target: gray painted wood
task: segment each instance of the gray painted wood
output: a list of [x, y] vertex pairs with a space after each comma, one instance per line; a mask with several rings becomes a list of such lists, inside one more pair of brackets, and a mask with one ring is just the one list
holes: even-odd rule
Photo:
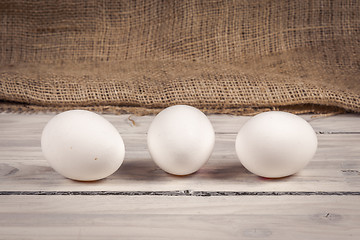
[[[55, 114], [51, 113], [47, 114], [21, 114], [21, 115], [5, 113], [0, 113], [0, 131], [3, 134], [11, 134], [15, 131], [19, 131], [20, 135], [22, 130], [28, 131], [27, 133], [40, 134], [43, 128], [46, 124]], [[299, 115], [311, 124], [316, 132], [329, 133], [337, 132], [346, 133], [356, 132], [360, 133], [360, 114], [343, 114], [334, 116], [325, 117], [314, 115]], [[154, 116], [117, 115], [102, 115], [108, 120], [115, 125], [121, 134], [134, 133], [146, 133], [149, 126]], [[250, 117], [226, 115], [212, 115], [208, 116], [214, 127], [215, 132], [220, 133], [237, 133], [241, 127]]]
[[123, 135], [127, 150], [125, 159], [123, 164], [117, 172], [104, 180], [90, 183], [78, 182], [66, 179], [51, 169], [41, 153], [39, 139], [27, 140], [16, 140], [0, 141], [0, 191], [20, 190], [18, 191], [56, 190], [69, 191], [73, 190], [80, 191], [149, 191], [194, 190], [215, 191], [219, 190], [226, 191], [358, 191], [360, 187], [360, 159], [360, 134], [328, 134], [318, 135], [319, 143], [318, 151], [314, 158], [306, 168], [297, 174], [287, 178], [270, 180], [258, 177], [250, 173], [241, 165], [236, 156], [234, 146], [235, 134], [218, 134], [214, 152], [207, 164], [196, 173], [189, 176], [181, 177], [173, 176], [164, 172], [155, 165], [147, 150], [145, 134]]
[[116, 173], [104, 180], [93, 182], [78, 182], [64, 178], [51, 169], [42, 155], [40, 145], [41, 131], [53, 114], [14, 114], [0, 113], [0, 239], [255, 239], [359, 239], [360, 206], [360, 115], [353, 114], [322, 117], [307, 115], [302, 116], [311, 124], [318, 133], [319, 147], [315, 157], [306, 168], [294, 176], [272, 180], [257, 177], [242, 167], [235, 154], [234, 143], [237, 131], [250, 118], [222, 115], [213, 115], [209, 116], [216, 132], [216, 144], [213, 154], [207, 164], [198, 172], [189, 176], [178, 177], [167, 174], [157, 167], [151, 159], [146, 147], [146, 131], [154, 116], [104, 115], [108, 120], [114, 124], [124, 138], [127, 151], [124, 163]]
[[145, 197], [135, 196], [0, 196], [0, 239], [136, 239], [262, 239], [359, 239], [360, 205], [359, 198], [355, 196], [273, 196], [209, 197], [174, 197], [152, 196]]

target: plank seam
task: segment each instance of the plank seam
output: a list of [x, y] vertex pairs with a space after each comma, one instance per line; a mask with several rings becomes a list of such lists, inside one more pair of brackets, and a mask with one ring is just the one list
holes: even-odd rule
[[316, 134], [323, 135], [327, 134], [329, 135], [333, 135], [340, 134], [338, 135], [342, 134], [340, 135], [345, 134], [360, 134], [360, 132], [348, 132], [332, 131], [316, 131]]
[[42, 195], [46, 196], [61, 195], [81, 195], [85, 196], [108, 195], [131, 196], [192, 196], [199, 197], [222, 196], [290, 196], [323, 196], [321, 195], [330, 196], [360, 196], [360, 192], [340, 191], [324, 192], [326, 191], [291, 191], [293, 192], [285, 191], [261, 192], [232, 191], [204, 191], [180, 190], [178, 191], [0, 191], [0, 196], [19, 195]]
[[[321, 135], [349, 135], [353, 134], [355, 135], [360, 134], [360, 132], [358, 131], [315, 131], [316, 134]], [[239, 133], [237, 132], [219, 132], [215, 131], [215, 134], [222, 135], [236, 135]], [[142, 133], [134, 133], [132, 134], [136, 134], [134, 135], [139, 134], [139, 135], [146, 134], [146, 132]], [[130, 134], [128, 133], [124, 133], [124, 135]]]

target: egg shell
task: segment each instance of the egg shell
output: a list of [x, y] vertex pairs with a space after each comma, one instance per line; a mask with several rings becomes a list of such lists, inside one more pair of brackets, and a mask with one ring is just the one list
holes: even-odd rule
[[237, 155], [244, 167], [254, 174], [269, 178], [278, 178], [291, 175], [299, 171], [305, 167], [313, 157], [317, 148], [317, 138], [315, 132], [309, 123], [300, 117], [291, 113], [276, 111], [271, 111], [259, 114], [247, 121], [241, 128], [237, 136], [235, 146]]
[[187, 175], [195, 172], [201, 168], [208, 160], [213, 150], [215, 141], [215, 135], [214, 130], [207, 116], [199, 110], [193, 107], [185, 105], [176, 105], [167, 108], [160, 112], [153, 120], [148, 131], [147, 141], [150, 154], [157, 165], [166, 172], [176, 175]]
[[41, 143], [42, 151], [45, 157], [53, 169], [62, 175], [71, 179], [83, 181], [90, 181], [102, 179], [112, 174], [119, 168], [123, 161], [125, 154], [125, 148], [123, 140], [116, 128], [111, 123], [101, 116], [93, 112], [81, 110], [72, 110], [58, 114], [49, 121], [42, 132]]

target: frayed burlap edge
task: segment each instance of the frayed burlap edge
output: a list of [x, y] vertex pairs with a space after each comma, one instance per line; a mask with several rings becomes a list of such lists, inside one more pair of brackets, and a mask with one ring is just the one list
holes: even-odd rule
[[[13, 102], [4, 102], [0, 102], [0, 112], [11, 113], [24, 113], [28, 114], [45, 113], [58, 113], [69, 110], [80, 109], [91, 111], [103, 114], [113, 114], [117, 115], [124, 114], [132, 114], [140, 116], [149, 115], [155, 115], [165, 108], [161, 108], [128, 107], [122, 106], [78, 106], [80, 107], [72, 106], [57, 107], [45, 106], [31, 105]], [[314, 104], [304, 104], [300, 105], [295, 105], [281, 106], [257, 108], [251, 107], [243, 108], [221, 109], [198, 108], [206, 114], [226, 114], [248, 116], [252, 116], [262, 112], [273, 111], [284, 111], [296, 114], [318, 114], [328, 116], [350, 112], [338, 107], [320, 105]]]

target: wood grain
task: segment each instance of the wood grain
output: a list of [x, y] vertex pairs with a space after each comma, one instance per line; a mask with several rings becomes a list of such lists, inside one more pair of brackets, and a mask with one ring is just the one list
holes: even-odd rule
[[280, 196], [274, 197], [264, 196], [218, 197], [167, 197], [157, 196], [153, 197], [125, 196], [0, 196], [0, 239], [7, 239], [255, 239], [355, 239], [360, 233], [358, 225], [360, 221], [360, 206], [359, 197], [341, 196], [315, 196], [311, 197], [297, 196]]
[[152, 160], [147, 150], [145, 135], [123, 135], [126, 146], [127, 153], [123, 164], [117, 172], [106, 179], [96, 182], [79, 182], [66, 179], [51, 169], [41, 153], [39, 140], [29, 141], [10, 140], [0, 147], [0, 191], [8, 191], [12, 190], [25, 191], [51, 190], [62, 191], [161, 191], [184, 190], [211, 191], [331, 191], [360, 191], [360, 163], [359, 159], [360, 153], [360, 134], [339, 134], [319, 135], [319, 148], [314, 158], [306, 168], [297, 174], [286, 178], [272, 180], [258, 177], [250, 173], [241, 165], [236, 156], [234, 146], [235, 134], [218, 134], [214, 152], [207, 164], [196, 173], [189, 176], [179, 177], [168, 174], [158, 168]]
[[[36, 135], [40, 135], [43, 128], [46, 124], [55, 114], [51, 113], [45, 114], [21, 114], [20, 116], [16, 114], [0, 113], [0, 131], [4, 134], [13, 134], [17, 132], [21, 135], [21, 131], [27, 131], [27, 135], [29, 133]], [[360, 114], [343, 114], [329, 117], [323, 117], [315, 115], [298, 115], [310, 123], [316, 132], [327, 133], [360, 133]], [[151, 122], [154, 116], [119, 115], [102, 115], [108, 120], [115, 125], [121, 134], [133, 133], [146, 133]], [[209, 119], [212, 123], [216, 133], [237, 133], [241, 126], [251, 117], [226, 115], [208, 115]]]
[[360, 115], [340, 115], [329, 117], [303, 116], [314, 128], [318, 134], [319, 146], [314, 158], [306, 168], [297, 174], [286, 178], [269, 180], [255, 176], [242, 167], [236, 156], [234, 147], [237, 130], [250, 118], [221, 115], [213, 115], [209, 116], [216, 132], [216, 142], [214, 151], [208, 163], [196, 173], [188, 176], [178, 177], [167, 174], [157, 167], [151, 159], [146, 146], [146, 132], [153, 116], [104, 115], [108, 120], [113, 123], [122, 135], [126, 146], [126, 155], [124, 163], [117, 172], [104, 180], [93, 182], [80, 182], [67, 179], [58, 174], [49, 167], [41, 152], [40, 143], [41, 132], [47, 122], [55, 114], [12, 114], [0, 113], [0, 239], [257, 239], [358, 239], [360, 218]]

